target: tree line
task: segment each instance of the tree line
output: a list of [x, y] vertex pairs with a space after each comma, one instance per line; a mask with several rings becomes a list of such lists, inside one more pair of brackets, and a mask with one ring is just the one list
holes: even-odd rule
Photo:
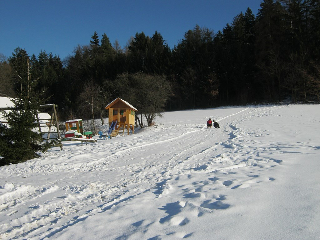
[[66, 119], [77, 117], [82, 118], [103, 117], [105, 105], [117, 97], [121, 97], [149, 115], [153, 111], [174, 110], [211, 107], [221, 105], [290, 101], [291, 102], [319, 102], [320, 98], [320, 8], [318, 0], [263, 0], [255, 17], [250, 8], [237, 16], [221, 30], [215, 33], [211, 29], [197, 25], [192, 29], [187, 31], [182, 39], [171, 50], [160, 33], [156, 32], [150, 37], [141, 32], [132, 37], [125, 48], [121, 48], [117, 41], [113, 45], [105, 33], [100, 37], [95, 31], [87, 45], [76, 47], [72, 55], [63, 61], [58, 56], [43, 51], [37, 56], [30, 56], [23, 48], [16, 48], [9, 60], [1, 60], [0, 91], [10, 96], [16, 95], [21, 89], [20, 78], [27, 78], [28, 70], [36, 93], [44, 102], [57, 104], [61, 118]]

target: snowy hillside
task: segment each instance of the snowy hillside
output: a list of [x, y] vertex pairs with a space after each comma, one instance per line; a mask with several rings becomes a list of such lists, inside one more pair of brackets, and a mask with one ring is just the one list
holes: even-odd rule
[[[119, 136], [110, 140], [99, 140], [95, 143], [84, 144], [65, 141], [63, 150], [55, 148], [46, 153], [40, 158], [16, 165], [0, 167], [0, 239], [205, 239], [318, 239], [320, 235], [320, 127], [320, 105], [290, 105], [288, 106], [267, 106], [235, 107], [165, 113], [163, 118], [156, 119], [156, 126], [138, 131], [134, 135]], [[220, 122], [220, 129], [206, 129], [205, 122], [210, 117]]]

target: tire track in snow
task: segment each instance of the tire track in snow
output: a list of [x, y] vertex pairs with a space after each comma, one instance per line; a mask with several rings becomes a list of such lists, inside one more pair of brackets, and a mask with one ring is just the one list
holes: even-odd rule
[[[147, 161], [127, 165], [128, 175], [123, 175], [123, 178], [109, 186], [105, 185], [99, 186], [91, 191], [89, 186], [85, 186], [73, 192], [67, 191], [69, 194], [58, 199], [48, 201], [46, 204], [39, 204], [34, 206], [34, 209], [30, 209], [29, 213], [17, 220], [17, 224], [12, 227], [5, 230], [6, 234], [4, 236], [13, 238], [17, 236], [37, 236], [37, 232], [40, 228], [44, 228], [49, 232], [46, 236], [53, 236], [58, 232], [82, 220], [99, 212], [107, 211], [112, 207], [122, 202], [127, 201], [147, 191], [152, 191], [158, 188], [164, 189], [168, 182], [181, 174], [186, 174], [192, 170], [187, 163], [198, 159], [200, 165], [194, 167], [193, 171], [214, 171], [216, 166], [204, 168], [200, 168], [211, 159], [209, 157], [216, 157], [212, 154], [220, 145], [211, 145], [203, 142], [204, 134], [208, 137], [212, 136], [213, 132], [206, 131], [206, 126], [198, 127], [192, 130], [189, 129], [181, 135], [150, 143], [133, 146], [127, 145], [121, 146], [109, 156], [103, 157], [88, 163], [76, 165], [79, 172], [89, 172], [97, 169], [104, 170], [108, 169], [111, 162], [106, 164], [108, 160], [116, 161], [116, 157], [120, 157], [145, 148], [159, 148], [160, 145], [166, 145], [172, 142], [172, 150], [165, 149], [161, 157], [164, 162], [160, 165], [156, 163], [159, 159], [157, 154]], [[67, 172], [72, 170], [71, 168], [62, 166], [58, 169], [51, 169], [50, 172], [59, 171]], [[249, 109], [247, 108], [238, 112], [219, 119], [218, 121], [223, 121], [228, 118], [244, 112]], [[226, 137], [224, 133], [220, 133], [220, 137], [225, 137], [227, 140], [219, 139], [223, 142], [230, 141], [230, 137]], [[97, 207], [97, 203], [92, 203], [99, 198], [105, 203]], [[206, 207], [215, 206], [208, 203], [203, 205]], [[179, 147], [180, 152], [176, 155], [177, 147]], [[40, 218], [38, 214], [43, 214], [44, 217]], [[67, 221], [61, 219], [67, 218], [66, 217], [71, 220]], [[124, 170], [123, 166], [117, 170]], [[42, 168], [38, 168], [37, 171], [42, 170]], [[228, 128], [227, 124], [223, 129]], [[36, 196], [30, 199], [35, 200]], [[237, 131], [235, 127], [232, 131]], [[65, 181], [67, 177], [60, 181]], [[143, 187], [140, 191], [141, 184]], [[158, 193], [162, 194], [163, 190]], [[23, 201], [31, 201], [27, 199]]]
[[[147, 170], [149, 177], [145, 176], [145, 169], [141, 169], [138, 174], [142, 176], [140, 179], [146, 178], [149, 182], [152, 178], [154, 181], [154, 176], [157, 176], [154, 185], [157, 185], [157, 182], [166, 182], [171, 179], [174, 175], [181, 174], [186, 171], [188, 172], [190, 168], [186, 162], [191, 161], [206, 153], [214, 150], [218, 145], [211, 146], [213, 145], [201, 147], [196, 151], [192, 150], [199, 146], [203, 145], [203, 132], [199, 137], [195, 138], [195, 134], [206, 131], [206, 124], [202, 128], [192, 131], [190, 131], [182, 135], [172, 138], [166, 140], [160, 141], [155, 142], [141, 146], [135, 147], [135, 149], [142, 147], [148, 147], [165, 143], [171, 141], [177, 140], [181, 140], [182, 144], [190, 143], [190, 146], [184, 146], [181, 151], [177, 154], [174, 153], [177, 152], [177, 148], [172, 154], [166, 154], [169, 156], [164, 158], [164, 160], [161, 166], [155, 165], [149, 165]], [[248, 108], [240, 111], [223, 118], [224, 119], [234, 116], [241, 113], [245, 112]], [[160, 174], [158, 169], [161, 169], [165, 174]], [[178, 146], [178, 143], [174, 141], [174, 146]], [[201, 167], [199, 166], [193, 166], [194, 169]], [[173, 171], [179, 171], [173, 175], [172, 173]], [[133, 172], [132, 175], [137, 176], [136, 172]], [[137, 183], [139, 180], [136, 179], [134, 182]], [[145, 165], [142, 165], [142, 168], [145, 168]], [[162, 170], [166, 168], [166, 172]], [[192, 137], [187, 135], [192, 134]], [[190, 140], [185, 139], [188, 137]], [[181, 167], [182, 163], [184, 167]]]
[[[159, 169], [159, 165], [150, 165], [147, 167], [144, 165], [142, 165], [142, 169], [138, 175], [136, 174], [135, 170], [132, 175], [135, 179], [124, 179], [118, 183], [115, 189], [118, 190], [123, 186], [123, 188], [127, 188], [125, 186], [136, 184], [141, 185], [143, 181], [148, 183], [150, 187], [148, 189], [144, 188], [140, 191], [136, 192], [133, 194], [129, 192], [122, 193], [120, 199], [116, 198], [105, 204], [100, 207], [101, 211], [104, 211], [109, 209], [116, 204], [117, 204], [123, 201], [121, 199], [127, 199], [126, 200], [141, 194], [146, 191], [150, 191], [154, 188], [153, 185], [160, 181], [163, 181], [163, 176], [159, 171], [160, 168], [160, 172], [164, 169], [170, 168], [174, 168], [177, 166], [172, 166], [172, 161], [169, 161], [167, 168], [163, 164]], [[130, 151], [137, 150], [142, 148], [149, 147], [174, 141], [179, 139], [183, 139], [183, 143], [190, 142], [185, 140], [185, 139], [189, 134], [196, 133], [206, 128], [204, 127], [200, 130], [190, 131], [179, 136], [172, 138], [147, 144], [126, 149], [116, 153], [115, 155], [121, 155]], [[187, 154], [187, 159], [191, 160], [192, 156], [196, 156], [199, 154], [203, 154], [213, 148], [215, 148], [215, 146], [204, 149], [200, 148], [200, 152], [196, 155], [188, 156], [191, 154]], [[190, 151], [189, 146], [188, 148], [184, 147], [184, 150], [178, 155], [173, 156], [171, 160], [177, 158], [188, 150]], [[194, 145], [194, 142], [191, 149], [195, 148], [201, 145], [203, 136], [200, 137], [200, 142]], [[151, 179], [154, 179], [153, 184], [149, 184]], [[146, 171], [149, 173], [150, 177], [146, 176]], [[136, 190], [138, 188], [132, 187]], [[135, 164], [139, 166], [141, 164]], [[113, 154], [110, 158], [114, 156]]]

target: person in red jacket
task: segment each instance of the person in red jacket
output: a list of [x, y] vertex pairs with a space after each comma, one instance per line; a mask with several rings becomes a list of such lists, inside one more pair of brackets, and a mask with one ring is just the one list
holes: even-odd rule
[[207, 127], [210, 128], [212, 127], [212, 121], [210, 117], [209, 120], [207, 122]]

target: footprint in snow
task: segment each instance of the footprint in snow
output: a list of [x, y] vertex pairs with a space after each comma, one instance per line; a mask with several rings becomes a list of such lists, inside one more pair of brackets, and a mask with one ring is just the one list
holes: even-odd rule
[[205, 164], [194, 168], [192, 169], [195, 171], [199, 171], [206, 170], [208, 167], [209, 166]]
[[201, 194], [199, 193], [187, 193], [189, 194], [184, 194], [183, 198], [197, 198], [201, 197]]
[[233, 184], [233, 181], [229, 180], [226, 181], [225, 182], [224, 180], [223, 185], [227, 187]]
[[214, 178], [209, 178], [210, 181], [215, 182], [220, 179], [216, 177], [212, 177]]
[[238, 130], [236, 129], [238, 128], [233, 125], [229, 125], [232, 130]]
[[170, 221], [171, 225], [178, 226], [183, 226], [189, 223], [190, 221], [189, 219], [182, 216], [177, 216], [173, 217]]
[[214, 202], [211, 202], [211, 200], [207, 200], [205, 201], [199, 206], [205, 208], [212, 210], [221, 210], [228, 209], [230, 206], [230, 204], [223, 203], [223, 202], [219, 200]]
[[162, 224], [166, 222], [171, 220], [173, 217], [181, 212], [181, 209], [182, 207], [178, 201], [177, 202], [171, 203], [166, 204], [166, 205], [161, 208], [158, 209], [163, 210], [168, 214], [166, 217], [161, 218], [159, 222]]

